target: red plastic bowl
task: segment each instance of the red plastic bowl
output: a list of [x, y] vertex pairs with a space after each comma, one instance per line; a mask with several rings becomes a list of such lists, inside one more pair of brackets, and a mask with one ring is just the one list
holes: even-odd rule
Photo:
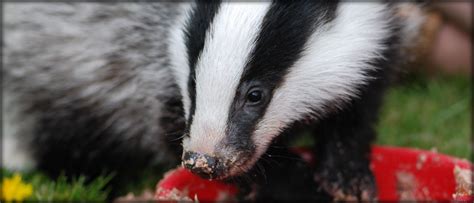
[[222, 183], [218, 181], [211, 181], [203, 179], [193, 174], [189, 171], [181, 167], [180, 167], [167, 173], [163, 179], [158, 183], [154, 199], [163, 201], [170, 200], [197, 200], [200, 202], [204, 202], [224, 200], [228, 200], [234, 198], [237, 194], [238, 190], [235, 186]]
[[[454, 176], [454, 167], [457, 166], [462, 169], [472, 170], [472, 165], [469, 161], [456, 158], [434, 152], [421, 150], [395, 147], [383, 147], [375, 146], [372, 150], [372, 157], [371, 168], [374, 173], [378, 190], [379, 200], [400, 200], [401, 196], [399, 191], [405, 182], [412, 182], [412, 186], [411, 191], [406, 191], [407, 194], [401, 199], [408, 199], [420, 201], [446, 201], [453, 200], [453, 196], [456, 186], [456, 180]], [[474, 200], [471, 194], [471, 196], [457, 198], [456, 200]]]
[[[459, 159], [434, 152], [407, 148], [380, 146], [374, 146], [372, 150], [372, 157], [371, 168], [375, 175], [378, 192], [378, 200], [385, 201], [413, 200], [420, 201], [451, 201], [451, 200], [472, 202], [474, 199], [473, 195], [459, 196], [453, 199], [456, 187], [456, 180], [454, 176], [454, 166], [471, 171], [472, 165], [469, 161]], [[217, 181], [210, 181], [199, 178], [183, 168], [178, 168], [167, 173], [164, 178], [158, 183], [155, 198], [162, 200], [166, 200], [170, 198], [171, 193], [179, 193], [178, 195], [186, 196], [193, 201], [196, 197], [199, 201], [211, 201], [231, 199], [237, 194], [237, 190], [235, 186], [231, 185], [227, 185]], [[304, 148], [295, 150], [303, 156], [309, 163], [313, 162], [310, 154]]]

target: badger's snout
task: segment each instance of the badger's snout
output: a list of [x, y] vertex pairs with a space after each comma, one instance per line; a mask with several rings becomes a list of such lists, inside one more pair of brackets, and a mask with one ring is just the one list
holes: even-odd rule
[[183, 166], [188, 169], [195, 174], [203, 178], [208, 179], [214, 179], [220, 177], [224, 174], [226, 170], [225, 161], [221, 158], [200, 153], [190, 151], [186, 151], [183, 153], [182, 162]]

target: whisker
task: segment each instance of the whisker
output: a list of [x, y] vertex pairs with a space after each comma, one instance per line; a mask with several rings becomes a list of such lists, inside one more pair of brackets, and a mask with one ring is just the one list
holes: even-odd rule
[[181, 131], [177, 131], [175, 132], [166, 133], [163, 135], [168, 136], [180, 134], [186, 134]]
[[257, 169], [257, 172], [261, 173], [264, 179], [265, 183], [267, 183], [267, 179], [266, 175], [265, 170], [261, 163], [257, 163], [256, 165]]
[[[245, 184], [252, 184], [252, 180], [248, 173], [243, 173], [245, 174], [242, 174], [243, 181], [245, 181]], [[244, 168], [239, 166], [239, 169], [243, 170], [241, 171], [246, 171]]]
[[275, 157], [272, 155], [267, 153], [263, 154], [269, 157], [263, 157], [265, 156], [260, 157], [261, 159], [266, 161], [270, 164], [275, 164], [279, 166], [281, 166], [281, 163], [278, 162], [271, 157]]
[[282, 158], [292, 160], [300, 161], [304, 161], [304, 160], [303, 158], [299, 158], [287, 156], [281, 155], [271, 155], [271, 157]]
[[182, 135], [177, 138], [171, 139], [173, 140], [168, 140], [169, 142], [173, 142], [181, 139], [184, 138], [187, 134], [186, 133]]
[[269, 148], [281, 149], [285, 149], [290, 148], [288, 146], [284, 145], [279, 146], [277, 145], [270, 145]]

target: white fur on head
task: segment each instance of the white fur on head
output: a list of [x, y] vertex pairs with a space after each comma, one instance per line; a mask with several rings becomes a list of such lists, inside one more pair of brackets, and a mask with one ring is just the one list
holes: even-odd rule
[[240, 2], [238, 3], [223, 3], [209, 28], [205, 41], [205, 45], [196, 65], [196, 101], [195, 112], [190, 129], [191, 138], [183, 139], [183, 145], [186, 150], [191, 150], [197, 152], [210, 154], [214, 154], [214, 148], [226, 135], [226, 125], [229, 114], [229, 110], [233, 101], [244, 68], [248, 61], [250, 53], [255, 45], [255, 41], [260, 30], [260, 26], [271, 2], [259, 3], [254, 3]]
[[341, 3], [338, 8], [335, 19], [331, 22], [317, 29], [310, 38], [306, 45], [306, 49], [303, 53], [302, 58], [296, 62], [284, 79], [282, 86], [275, 90], [274, 95], [265, 115], [258, 125], [253, 137], [254, 142], [257, 147], [257, 152], [254, 157], [254, 161], [260, 157], [274, 137], [278, 135], [282, 129], [294, 121], [301, 119], [311, 113], [319, 114], [324, 113], [323, 106], [329, 102], [346, 101], [357, 95], [357, 88], [366, 82], [369, 78], [364, 74], [368, 70], [373, 69], [369, 62], [381, 57], [381, 52], [386, 48], [383, 43], [389, 33], [390, 19], [387, 11], [387, 7], [381, 4], [357, 2], [359, 3]]
[[190, 12], [194, 5], [187, 3], [180, 3], [180, 8], [181, 14], [176, 18], [175, 25], [171, 29], [169, 37], [169, 46], [168, 50], [169, 54], [172, 71], [176, 80], [176, 82], [180, 89], [185, 114], [185, 118], [188, 118], [189, 114], [190, 105], [191, 101], [188, 92], [188, 79], [190, 71], [190, 66], [188, 61], [189, 55], [188, 57], [185, 41], [185, 28], [186, 20], [190, 18]]

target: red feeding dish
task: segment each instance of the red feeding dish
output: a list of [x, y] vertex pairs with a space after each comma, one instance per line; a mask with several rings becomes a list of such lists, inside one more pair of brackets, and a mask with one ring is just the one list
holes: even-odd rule
[[[454, 173], [456, 165], [460, 169], [470, 173], [472, 169], [472, 165], [467, 160], [463, 160], [437, 153], [428, 151], [395, 147], [381, 147], [375, 146], [372, 150], [372, 157], [371, 168], [375, 175], [379, 196], [379, 200], [413, 200], [424, 201], [433, 200], [439, 201], [460, 200], [474, 200], [471, 191], [471, 195], [460, 195], [453, 197], [456, 192], [456, 178]], [[471, 190], [471, 185], [466, 188], [459, 189]], [[471, 177], [467, 177], [466, 181], [471, 182]]]
[[167, 173], [162, 180], [158, 183], [156, 192], [155, 199], [160, 200], [197, 200], [203, 202], [212, 201], [227, 200], [231, 199], [237, 195], [237, 189], [235, 186], [222, 183], [218, 181], [211, 181], [203, 179], [193, 174], [189, 171], [181, 167], [180, 167]]
[[[378, 192], [378, 200], [385, 201], [411, 200], [424, 201], [449, 201], [454, 200], [459, 201], [474, 202], [474, 197], [471, 190], [471, 174], [472, 164], [468, 161], [428, 151], [395, 147], [388, 147], [374, 146], [372, 150], [372, 157], [371, 168], [375, 175]], [[207, 201], [230, 200], [234, 198], [238, 191], [235, 186], [222, 183], [218, 181], [213, 181], [205, 180], [180, 167], [167, 173], [164, 178], [158, 184], [155, 199], [162, 200], [190, 200]], [[304, 159], [310, 162], [314, 162], [307, 150], [301, 149], [296, 150]]]

